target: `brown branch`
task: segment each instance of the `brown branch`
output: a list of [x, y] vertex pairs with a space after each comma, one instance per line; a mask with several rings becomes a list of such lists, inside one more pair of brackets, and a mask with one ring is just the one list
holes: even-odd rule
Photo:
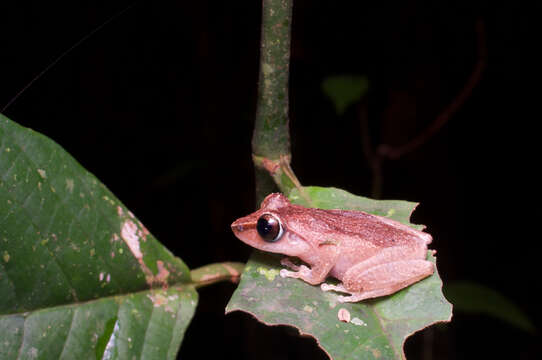
[[191, 277], [193, 285], [197, 288], [208, 286], [218, 282], [229, 281], [235, 283], [239, 282], [239, 279], [244, 269], [245, 264], [234, 262], [225, 262], [223, 263], [219, 263], [209, 264], [196, 269], [191, 270]]
[[461, 107], [471, 95], [474, 89], [479, 82], [484, 69], [486, 65], [487, 53], [485, 34], [485, 29], [483, 20], [479, 19], [476, 24], [477, 39], [478, 47], [478, 59], [476, 65], [469, 78], [460, 92], [446, 108], [440, 113], [432, 124], [416, 137], [404, 145], [397, 147], [393, 147], [386, 144], [379, 145], [377, 149], [377, 154], [383, 158], [397, 159], [423, 145], [439, 131]]
[[361, 125], [361, 132], [363, 152], [371, 170], [372, 178], [371, 185], [372, 183], [371, 197], [378, 200], [381, 196], [382, 190], [382, 157], [379, 156], [374, 152], [370, 136], [369, 119], [366, 109], [362, 104], [358, 108]]

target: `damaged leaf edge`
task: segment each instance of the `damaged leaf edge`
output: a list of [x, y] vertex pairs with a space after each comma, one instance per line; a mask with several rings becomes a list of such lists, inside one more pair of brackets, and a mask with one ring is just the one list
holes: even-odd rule
[[[440, 281], [439, 293], [442, 298], [446, 300], [450, 308], [449, 314], [448, 318], [435, 320], [427, 324], [422, 327], [404, 335], [401, 342], [401, 348], [398, 352], [392, 343], [391, 338], [385, 330], [382, 321], [385, 317], [381, 315], [377, 307], [373, 305], [371, 307], [376, 314], [383, 333], [389, 341], [395, 353], [403, 359], [406, 359], [404, 348], [406, 340], [417, 333], [422, 331], [434, 325], [441, 323], [447, 323], [451, 322], [453, 315], [453, 304], [449, 302], [444, 295], [442, 289], [444, 286], [436, 265], [437, 258], [432, 250], [428, 250], [428, 255], [434, 258], [436, 272], [430, 277], [437, 276]], [[246, 313], [250, 315], [259, 322], [267, 326], [288, 326], [297, 330], [300, 336], [304, 336], [307, 335], [314, 338], [318, 347], [328, 356], [330, 360], [334, 359], [320, 342], [318, 336], [309, 332], [305, 332], [294, 324], [278, 322], [277, 323], [269, 322], [259, 318], [256, 314], [248, 310], [242, 309], [237, 307], [233, 308], [228, 308], [228, 305], [225, 310], [225, 316], [236, 311]], [[382, 298], [394, 297], [395, 293]], [[410, 285], [415, 286], [416, 284]]]
[[[406, 360], [406, 356], [404, 350], [405, 344], [407, 339], [416, 334], [437, 324], [446, 323], [452, 322], [453, 314], [453, 304], [444, 296], [443, 289], [444, 282], [440, 276], [437, 265], [437, 260], [436, 251], [429, 249], [428, 252], [434, 259], [435, 269], [435, 273], [430, 277], [437, 276], [440, 281], [439, 293], [441, 298], [446, 300], [448, 304], [450, 309], [448, 318], [435, 320], [429, 323], [424, 326], [409, 333], [404, 336], [401, 342], [401, 358]], [[382, 321], [381, 321], [384, 317], [379, 314], [379, 310], [374, 306], [373, 309], [378, 315], [379, 321], [382, 327]]]
[[287, 326], [292, 328], [298, 331], [299, 336], [309, 336], [315, 340], [318, 347], [327, 355], [330, 360], [333, 360], [333, 358], [322, 345], [319, 340], [317, 336], [308, 332], [304, 332], [303, 330], [296, 326], [292, 324], [282, 323], [276, 323], [268, 322], [259, 318], [256, 314], [247, 310], [236, 308], [230, 309], [226, 308], [225, 315], [235, 312], [241, 312], [246, 313], [252, 316], [256, 320], [261, 323], [265, 325], [274, 327], [279, 326]]

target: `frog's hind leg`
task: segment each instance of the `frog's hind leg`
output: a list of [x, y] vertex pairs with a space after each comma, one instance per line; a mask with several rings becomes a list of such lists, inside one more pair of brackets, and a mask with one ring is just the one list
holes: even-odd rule
[[386, 263], [360, 272], [356, 265], [346, 273], [340, 286], [345, 291], [337, 290], [338, 291], [351, 294], [351, 296], [342, 296], [338, 297], [338, 301], [343, 302], [356, 302], [366, 299], [389, 295], [418, 281], [432, 274], [434, 270], [433, 264], [429, 261], [417, 259]]

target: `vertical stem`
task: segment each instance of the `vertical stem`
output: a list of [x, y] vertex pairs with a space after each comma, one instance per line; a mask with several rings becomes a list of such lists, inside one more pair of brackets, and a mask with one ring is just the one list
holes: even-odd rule
[[[262, 0], [262, 14], [260, 64], [256, 118], [252, 142], [253, 156], [258, 159], [265, 159], [267, 164], [274, 163], [278, 164], [281, 157], [290, 158], [289, 123], [288, 110], [288, 89], [292, 8], [293, 0]], [[261, 180], [267, 176], [274, 175], [268, 166], [262, 166], [262, 161], [254, 161], [257, 173], [256, 179], [259, 199], [262, 195], [271, 192], [274, 183]]]
[[252, 144], [254, 156], [262, 156], [271, 159], [278, 160], [280, 155], [288, 155], [290, 151], [288, 122], [288, 88], [292, 7], [292, 0], [263, 0], [262, 13], [261, 43], [260, 56], [260, 67], [256, 118]]

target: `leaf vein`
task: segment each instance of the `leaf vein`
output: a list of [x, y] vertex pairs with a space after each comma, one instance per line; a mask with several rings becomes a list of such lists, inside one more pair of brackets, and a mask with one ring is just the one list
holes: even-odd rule
[[142, 358], [142, 356], [144, 353], [145, 346], [147, 345], [147, 340], [148, 330], [153, 317], [154, 316], [156, 307], [154, 305], [151, 300], [151, 302], [152, 310], [146, 325], [145, 331], [143, 339], [143, 345], [140, 352], [139, 358]]
[[68, 334], [64, 342], [62, 350], [60, 354], [59, 359], [62, 359], [62, 354], [63, 356], [65, 349], [66, 351], [66, 346], [70, 337], [72, 333], [72, 331], [71, 331], [73, 326], [76, 313], [79, 309], [80, 308], [75, 308], [75, 310], [70, 312], [72, 315], [69, 329], [68, 330]]

